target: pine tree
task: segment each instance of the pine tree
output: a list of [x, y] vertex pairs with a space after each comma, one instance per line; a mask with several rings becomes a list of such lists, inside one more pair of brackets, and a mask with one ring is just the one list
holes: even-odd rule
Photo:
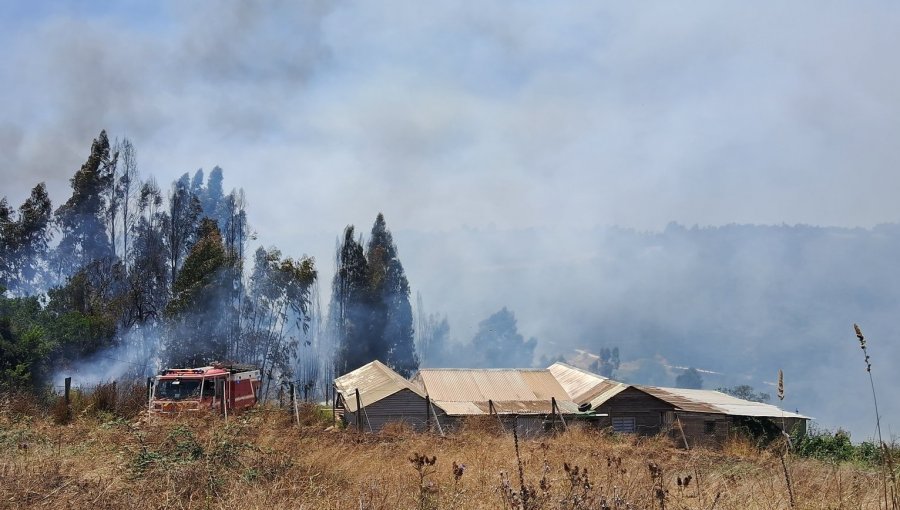
[[494, 368], [526, 368], [532, 365], [534, 352], [537, 342], [533, 337], [526, 342], [517, 329], [517, 322], [514, 314], [505, 307], [480, 323], [478, 330], [471, 344], [476, 359], [480, 358], [483, 366]]
[[329, 311], [328, 333], [336, 347], [334, 369], [336, 374], [344, 374], [376, 359], [378, 353], [374, 351], [369, 341], [370, 301], [368, 266], [363, 251], [362, 244], [354, 239], [354, 226], [347, 226], [344, 232], [343, 242], [338, 246], [336, 257], [337, 267], [332, 285], [332, 299]]
[[379, 213], [373, 226], [367, 249], [367, 257], [373, 301], [371, 324], [372, 337], [370, 341], [385, 363], [404, 377], [409, 377], [419, 367], [419, 360], [415, 348], [412, 310], [409, 299], [410, 289], [391, 234], [387, 227], [383, 214]]
[[688, 389], [701, 389], [703, 384], [702, 376], [699, 373], [695, 368], [691, 367], [686, 370], [681, 374], [676, 377], [676, 387]]
[[232, 262], [226, 253], [218, 227], [214, 221], [204, 217], [198, 230], [198, 240], [193, 246], [177, 276], [173, 288], [173, 297], [165, 311], [171, 322], [165, 344], [165, 357], [169, 366], [200, 366], [225, 359], [228, 353], [227, 334], [227, 322], [223, 316], [222, 304], [228, 293], [228, 279], [224, 276]]
[[34, 293], [43, 287], [40, 280], [43, 269], [43, 261], [47, 258], [52, 214], [52, 206], [44, 183], [40, 183], [32, 189], [30, 196], [20, 207], [16, 215], [7, 204], [5, 197], [0, 203], [0, 265], [0, 283], [12, 292], [25, 295]]
[[589, 370], [593, 372], [601, 375], [607, 378], [612, 378], [614, 373], [620, 366], [620, 362], [619, 347], [614, 347], [611, 349], [605, 347], [600, 349], [600, 357], [589, 366]]
[[13, 249], [13, 240], [15, 237], [15, 225], [14, 210], [9, 206], [6, 196], [0, 199], [0, 289], [0, 293], [4, 292], [9, 287], [13, 272], [10, 259]]
[[222, 215], [222, 203], [225, 197], [224, 193], [223, 184], [224, 177], [222, 168], [215, 166], [210, 172], [204, 192], [201, 198], [201, 204], [204, 215], [217, 220], [221, 226], [225, 225]]
[[70, 180], [73, 192], [69, 200], [56, 211], [56, 221], [62, 235], [57, 251], [57, 267], [61, 273], [69, 274], [93, 260], [114, 255], [113, 248], [106, 231], [106, 220], [109, 206], [107, 199], [114, 183], [115, 155], [111, 154], [109, 142], [105, 131], [101, 131], [99, 137], [93, 141], [89, 158]]

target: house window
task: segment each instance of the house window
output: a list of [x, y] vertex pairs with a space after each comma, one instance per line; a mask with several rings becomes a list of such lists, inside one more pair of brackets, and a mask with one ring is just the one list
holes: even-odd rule
[[714, 421], [705, 421], [705, 425], [704, 430], [706, 434], [710, 435], [715, 434], [716, 428], [716, 422]]
[[617, 433], [635, 433], [635, 417], [613, 417], [612, 419], [613, 431]]
[[665, 411], [661, 413], [662, 417], [662, 423], [665, 425], [672, 425], [675, 421], [675, 415], [673, 411]]

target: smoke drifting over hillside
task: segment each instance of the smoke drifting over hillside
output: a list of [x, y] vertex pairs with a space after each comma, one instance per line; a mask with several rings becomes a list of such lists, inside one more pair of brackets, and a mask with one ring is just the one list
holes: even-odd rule
[[[516, 312], [522, 334], [539, 338], [538, 354], [569, 354], [573, 348], [598, 352], [601, 347], [619, 346], [624, 363], [616, 377], [643, 384], [675, 385], [676, 366], [692, 366], [710, 371], [702, 374], [707, 388], [745, 384], [770, 393], [779, 368], [785, 371], [787, 394], [785, 405], [818, 418], [823, 425], [848, 427], [860, 440], [873, 434], [874, 412], [865, 396], [868, 382], [851, 324], [858, 322], [879, 351], [874, 374], [883, 391], [900, 383], [891, 365], [900, 355], [891, 323], [900, 310], [900, 278], [891, 268], [893, 257], [900, 249], [900, 226], [886, 225], [871, 230], [804, 227], [731, 226], [701, 229], [670, 225], [664, 232], [646, 233], [617, 229], [572, 230], [561, 243], [559, 231], [460, 231], [453, 234], [397, 233], [407, 259], [410, 278], [433, 303], [432, 307], [449, 313], [452, 338], [466, 342], [473, 334], [466, 326], [484, 311], [506, 305]], [[900, 410], [893, 401], [881, 410], [888, 422], [898, 423]]]

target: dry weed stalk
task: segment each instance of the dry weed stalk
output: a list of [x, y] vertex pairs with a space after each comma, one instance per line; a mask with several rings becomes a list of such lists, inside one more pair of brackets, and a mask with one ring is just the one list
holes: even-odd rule
[[438, 492], [438, 488], [432, 481], [428, 479], [435, 471], [434, 466], [437, 460], [436, 456], [429, 457], [423, 454], [415, 453], [408, 459], [419, 476], [418, 510], [426, 510], [436, 508], [436, 496]]
[[[786, 485], [788, 491], [790, 507], [794, 509], [795, 505], [794, 491], [791, 478], [786, 459], [790, 452], [791, 448], [791, 438], [786, 429], [784, 413], [782, 408], [782, 423], [781, 432], [784, 437], [785, 445], [780, 457], [782, 467]], [[779, 368], [778, 379], [778, 399], [783, 402], [785, 396], [784, 385], [784, 379], [783, 370]]]
[[896, 510], [900, 507], [900, 499], [898, 499], [898, 487], [895, 473], [892, 464], [891, 454], [886, 444], [883, 439], [880, 423], [880, 416], [872, 371], [871, 359], [868, 353], [866, 340], [858, 324], [854, 323], [853, 327], [859, 343], [860, 347], [864, 354], [864, 361], [866, 365], [866, 370], [869, 376], [876, 418], [876, 428], [881, 454], [881, 467], [883, 481], [882, 486], [883, 496], [885, 508], [890, 508]]

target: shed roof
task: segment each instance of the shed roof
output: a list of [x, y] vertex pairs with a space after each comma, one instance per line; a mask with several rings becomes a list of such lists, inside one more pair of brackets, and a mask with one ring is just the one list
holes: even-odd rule
[[776, 418], [791, 418], [810, 419], [810, 417], [796, 413], [785, 411], [774, 405], [746, 400], [731, 396], [721, 392], [710, 390], [638, 386], [634, 387], [671, 404], [681, 410], [691, 412], [723, 414], [735, 416], [742, 416]]
[[497, 414], [548, 414], [552, 412], [551, 399], [555, 398], [562, 413], [577, 413], [577, 406], [549, 370], [541, 369], [421, 369], [413, 380], [437, 405], [451, 415], [466, 415], [489, 414], [491, 401]]
[[420, 370], [414, 379], [434, 400], [449, 401], [517, 401], [550, 400], [552, 396], [558, 400], [570, 400], [569, 396], [551, 372], [544, 369], [436, 369], [426, 368]]
[[587, 402], [591, 403], [591, 408], [595, 409], [627, 388], [632, 387], [670, 404], [680, 411], [690, 412], [744, 416], [778, 418], [780, 417], [810, 419], [806, 416], [782, 410], [774, 405], [743, 400], [717, 391], [630, 385], [605, 378], [597, 374], [564, 363], [556, 362], [548, 368], [574, 401], [579, 404]]
[[413, 392], [424, 399], [425, 395], [422, 390], [411, 383], [379, 361], [376, 360], [336, 379], [334, 383], [339, 393], [343, 395], [345, 408], [352, 413], [357, 411], [355, 392], [358, 388], [360, 394], [360, 400], [363, 407], [374, 403], [405, 389]]
[[593, 388], [591, 392], [585, 394], [579, 403], [589, 402], [592, 410], [597, 408], [611, 398], [632, 386], [627, 384], [607, 379]]
[[556, 362], [547, 368], [554, 376], [573, 401], [580, 403], [588, 401], [585, 397], [594, 392], [595, 388], [608, 379], [595, 373], [560, 362]]
[[[434, 404], [450, 416], [462, 416], [485, 415], [491, 414], [491, 403], [493, 403], [493, 413], [501, 415], [507, 414], [524, 415], [548, 415], [553, 413], [551, 400], [520, 401], [447, 401], [433, 400]], [[579, 413], [576, 403], [566, 400], [557, 400], [558, 411], [565, 415]]]

